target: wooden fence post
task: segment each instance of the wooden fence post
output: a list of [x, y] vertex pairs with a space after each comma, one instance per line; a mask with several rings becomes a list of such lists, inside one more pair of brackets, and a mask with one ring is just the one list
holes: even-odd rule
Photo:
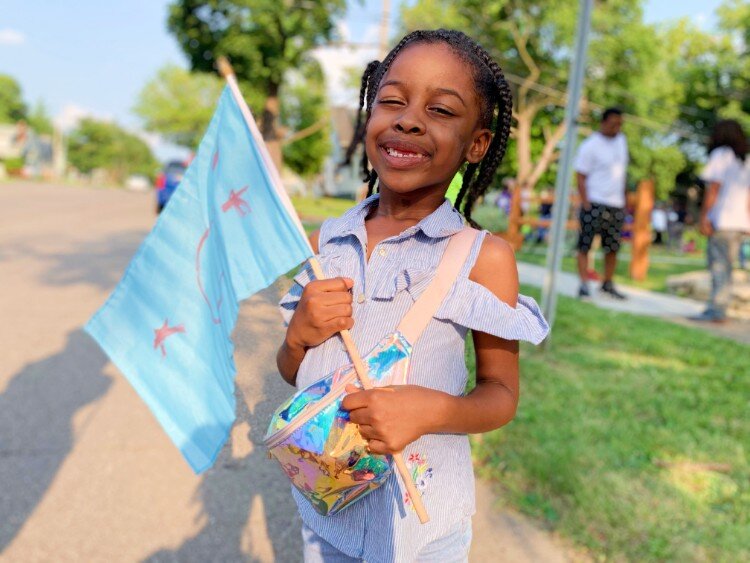
[[632, 256], [630, 266], [630, 277], [634, 280], [641, 281], [646, 278], [649, 265], [649, 258], [648, 254], [652, 236], [651, 231], [651, 215], [654, 204], [654, 181], [650, 179], [643, 179], [638, 184], [636, 196], [636, 204], [634, 212], [634, 220], [632, 232]]
[[521, 198], [521, 188], [518, 182], [513, 187], [511, 196], [510, 211], [508, 218], [508, 225], [504, 237], [513, 247], [517, 251], [522, 247], [523, 241], [523, 236], [521, 232], [521, 219], [522, 215]]

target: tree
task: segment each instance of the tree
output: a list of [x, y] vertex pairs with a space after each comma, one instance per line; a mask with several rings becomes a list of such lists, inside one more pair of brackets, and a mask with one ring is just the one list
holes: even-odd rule
[[53, 126], [52, 121], [48, 113], [45, 105], [43, 101], [39, 100], [27, 117], [30, 126], [36, 133], [50, 135], [53, 133]]
[[[403, 9], [402, 18], [406, 30], [424, 27], [451, 27], [471, 30], [470, 34], [499, 62], [514, 90], [514, 141], [508, 155], [515, 160], [506, 162], [500, 171], [513, 173], [518, 180], [534, 185], [542, 178], [551, 179], [552, 168], [559, 155], [558, 146], [564, 135], [563, 114], [570, 61], [573, 51], [579, 2], [575, 0], [442, 0], [418, 0], [414, 5]], [[656, 145], [668, 132], [659, 124], [669, 123], [680, 96], [680, 85], [663, 71], [665, 66], [660, 57], [662, 46], [655, 28], [642, 23], [641, 0], [610, 0], [597, 4], [592, 23], [582, 117], [595, 120], [603, 106], [620, 104], [626, 111], [650, 116], [650, 122], [639, 120], [638, 135], [630, 141], [639, 142], [648, 136], [648, 146]]]
[[83, 173], [88, 173], [97, 168], [107, 169], [112, 175], [116, 182], [122, 182], [129, 174], [141, 174], [153, 178], [158, 168], [158, 164], [147, 144], [136, 136], [124, 130], [114, 123], [104, 122], [91, 119], [83, 119], [76, 130], [69, 136], [68, 157], [70, 163]]
[[23, 100], [20, 86], [14, 78], [5, 74], [0, 74], [0, 123], [13, 123], [26, 118], [27, 108]]
[[718, 119], [733, 118], [741, 122], [746, 129], [750, 131], [750, 94], [748, 88], [750, 74], [750, 4], [734, 0], [728, 0], [717, 10], [719, 34], [705, 32], [686, 20], [681, 20], [666, 30], [669, 43], [678, 46], [672, 59], [670, 71], [684, 87], [684, 94], [678, 119], [681, 125], [698, 137], [707, 137]]
[[193, 149], [197, 147], [209, 123], [223, 87], [222, 81], [214, 74], [199, 72], [192, 73], [175, 65], [167, 65], [158, 71], [157, 75], [145, 85], [138, 98], [134, 111], [143, 121], [146, 130], [159, 133], [172, 142]]
[[281, 121], [284, 127], [296, 132], [282, 142], [282, 148], [284, 161], [295, 173], [307, 178], [321, 170], [325, 157], [330, 153], [329, 118], [325, 101], [325, 84], [322, 71], [318, 64], [307, 64], [297, 73], [290, 76], [282, 96], [281, 113]]
[[251, 106], [256, 112], [262, 107], [260, 129], [276, 164], [281, 165], [281, 136], [278, 123], [280, 96], [285, 74], [291, 69], [300, 68], [307, 59], [311, 49], [331, 39], [334, 34], [336, 17], [342, 15], [346, 6], [345, 0], [212, 0], [208, 2], [200, 0], [177, 0], [169, 6], [168, 28], [176, 37], [181, 47], [189, 59], [193, 71], [213, 72], [216, 59], [222, 55], [227, 56], [231, 63]]

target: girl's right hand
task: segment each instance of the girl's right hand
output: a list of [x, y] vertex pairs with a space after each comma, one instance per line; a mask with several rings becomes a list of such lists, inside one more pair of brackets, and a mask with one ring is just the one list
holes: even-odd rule
[[351, 329], [355, 323], [352, 317], [352, 295], [350, 291], [353, 286], [353, 279], [340, 277], [323, 280], [317, 280], [311, 281], [304, 287], [302, 295], [287, 330], [286, 341], [288, 346], [300, 349], [304, 349], [319, 345], [336, 333], [344, 329]]

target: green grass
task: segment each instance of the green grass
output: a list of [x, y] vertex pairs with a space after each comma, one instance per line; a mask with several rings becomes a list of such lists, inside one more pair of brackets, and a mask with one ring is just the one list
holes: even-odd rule
[[[598, 309], [591, 305], [561, 297], [554, 335], [547, 353], [529, 346], [522, 346], [522, 399], [516, 418], [509, 426], [474, 441], [474, 451], [481, 474], [499, 483], [507, 500], [525, 513], [542, 520], [591, 552], [597, 559], [640, 561], [750, 561], [750, 467], [747, 450], [750, 443], [750, 347], [667, 322]], [[727, 464], [729, 471], [714, 471], [701, 464]], [[473, 372], [474, 359], [470, 349], [466, 357]]]
[[[699, 270], [706, 270], [705, 258], [701, 256], [684, 256], [674, 255], [660, 249], [650, 249], [650, 261], [647, 278], [642, 281], [632, 280], [629, 275], [630, 257], [630, 246], [626, 245], [622, 250], [616, 266], [615, 281], [619, 283], [653, 291], [667, 292], [666, 281], [669, 276]], [[539, 265], [545, 265], [547, 246], [526, 243], [516, 254], [516, 260]], [[562, 270], [566, 272], [577, 273], [577, 262], [573, 251], [568, 251], [562, 261]], [[603, 270], [603, 258], [600, 251], [596, 256], [595, 263], [596, 270], [601, 274]]]
[[322, 197], [318, 198], [306, 197], [291, 197], [293, 205], [302, 219], [315, 220], [319, 222], [330, 217], [337, 217], [341, 215], [356, 204], [353, 200], [340, 198]]

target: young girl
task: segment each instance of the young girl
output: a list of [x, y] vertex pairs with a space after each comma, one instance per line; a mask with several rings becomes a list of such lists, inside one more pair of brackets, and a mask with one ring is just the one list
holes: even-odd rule
[[[481, 47], [460, 31], [437, 30], [411, 32], [380, 62], [369, 63], [362, 80], [360, 107], [367, 115], [352, 146], [364, 141], [363, 170], [369, 185], [368, 198], [339, 218], [327, 220], [310, 239], [330, 280], [313, 281], [309, 268], [302, 271], [280, 305], [289, 329], [276, 361], [285, 381], [302, 388], [350, 361], [339, 338], [330, 338], [342, 329], [349, 328], [359, 351], [364, 355], [395, 327], [429, 283], [450, 238], [464, 228], [464, 219], [475, 227], [470, 215], [475, 201], [486, 191], [505, 152], [510, 128], [512, 97], [500, 68]], [[549, 330], [534, 300], [518, 295], [517, 271], [512, 249], [503, 240], [483, 232], [477, 237], [459, 276], [415, 346], [407, 385], [364, 391], [351, 386], [343, 403], [374, 453], [403, 453], [431, 520], [421, 525], [394, 474], [382, 487], [333, 516], [321, 517], [299, 493], [293, 491], [302, 517], [305, 561], [438, 562], [466, 561], [471, 539], [471, 517], [474, 512], [474, 480], [468, 434], [491, 431], [508, 423], [515, 414], [518, 398], [518, 339], [540, 342]], [[464, 395], [467, 378], [463, 340], [471, 328], [476, 356], [476, 387]], [[463, 216], [444, 197], [450, 182], [463, 164], [468, 162], [455, 206]]]

